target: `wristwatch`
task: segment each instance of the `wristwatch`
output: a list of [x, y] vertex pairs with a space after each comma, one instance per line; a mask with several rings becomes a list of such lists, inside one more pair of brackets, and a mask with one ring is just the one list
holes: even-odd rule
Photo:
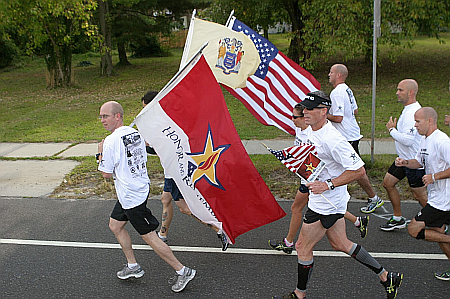
[[330, 190], [334, 190], [335, 188], [334, 184], [332, 183], [331, 179], [327, 179], [326, 182]]
[[97, 153], [95, 156], [96, 160], [98, 161], [101, 154], [102, 156], [102, 153]]

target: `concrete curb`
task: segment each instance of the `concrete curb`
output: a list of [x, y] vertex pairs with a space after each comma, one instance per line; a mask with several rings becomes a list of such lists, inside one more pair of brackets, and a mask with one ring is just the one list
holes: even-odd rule
[[[70, 173], [79, 163], [71, 160], [67, 158], [73, 157], [94, 156], [97, 151], [98, 147], [97, 143], [86, 143], [73, 145], [70, 143], [0, 143], [0, 156], [10, 158], [31, 158], [26, 160], [21, 159], [16, 161], [4, 160], [0, 160], [0, 196], [41, 197], [46, 196], [51, 193], [54, 189], [60, 185], [66, 174]], [[277, 150], [285, 148], [293, 145], [293, 139], [288, 140], [242, 140], [244, 146], [249, 154], [270, 154], [267, 150], [261, 143], [265, 144], [269, 147]], [[374, 149], [374, 154], [396, 154], [394, 141], [376, 141]], [[364, 140], [360, 142], [360, 150], [361, 154], [370, 154], [370, 140]], [[57, 157], [66, 158], [64, 160], [32, 160], [38, 157]]]

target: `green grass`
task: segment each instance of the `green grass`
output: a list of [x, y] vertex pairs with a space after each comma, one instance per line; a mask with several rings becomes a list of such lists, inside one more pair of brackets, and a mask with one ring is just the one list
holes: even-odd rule
[[[66, 176], [62, 184], [53, 192], [52, 197], [61, 198], [116, 198], [113, 181], [104, 179], [97, 170], [97, 165], [93, 157], [83, 157], [81, 158], [70, 158], [80, 162], [80, 165], [75, 168], [71, 173]], [[300, 184], [300, 179], [294, 174], [290, 172], [287, 168], [271, 155], [262, 155], [258, 154], [249, 156], [256, 168], [274, 196], [278, 198], [289, 199], [293, 199]], [[382, 181], [387, 170], [396, 156], [394, 155], [378, 155], [374, 163], [370, 163], [370, 155], [364, 155], [362, 157], [366, 164], [366, 170], [374, 189], [379, 196], [386, 199], [387, 195], [382, 185]], [[149, 156], [147, 165], [149, 176], [151, 179], [151, 187], [150, 192], [153, 196], [161, 194], [163, 188], [164, 176], [158, 157], [154, 156]], [[352, 183], [347, 186], [350, 193], [356, 199], [366, 200], [367, 196], [356, 183]], [[411, 199], [413, 198], [406, 180], [402, 180], [397, 186], [403, 199]]]
[[[82, 142], [102, 139], [106, 134], [96, 117], [101, 104], [108, 100], [117, 100], [123, 105], [126, 113], [124, 122], [129, 124], [141, 109], [140, 97], [149, 89], [160, 90], [178, 70], [182, 49], [174, 49], [169, 57], [134, 59], [130, 58], [131, 66], [116, 68], [114, 76], [108, 78], [99, 76], [100, 55], [94, 54], [74, 55], [73, 66], [73, 75], [75, 86], [70, 88], [46, 89], [45, 66], [42, 58], [24, 59], [22, 68], [4, 70], [0, 71], [0, 103], [2, 107], [0, 114], [0, 142]], [[436, 39], [420, 37], [416, 39], [416, 47], [407, 50], [393, 63], [388, 60], [387, 49], [380, 47], [377, 87], [375, 139], [388, 137], [385, 124], [390, 116], [398, 117], [403, 107], [397, 103], [395, 94], [397, 83], [404, 78], [415, 78], [419, 84], [419, 100], [423, 106], [431, 106], [436, 108], [439, 114], [439, 128], [444, 129], [443, 117], [450, 109], [449, 97], [450, 33], [444, 33], [443, 38], [447, 43], [440, 45]], [[350, 73], [347, 82], [353, 90], [360, 107], [358, 117], [363, 135], [370, 139], [371, 125], [371, 91], [372, 74], [371, 63], [365, 63], [362, 57], [346, 62]], [[261, 126], [239, 101], [224, 91], [225, 98], [231, 115], [241, 139], [253, 139], [292, 138], [276, 128]], [[322, 85], [322, 90], [330, 92], [332, 88], [328, 82], [327, 75], [331, 64], [341, 62], [340, 57], [331, 57], [326, 61], [322, 61], [316, 69], [312, 72]], [[280, 34], [271, 36], [272, 41], [283, 50], [288, 44], [287, 35]], [[90, 60], [95, 65], [87, 67], [75, 67], [82, 60]], [[115, 54], [112, 59], [116, 63], [118, 58]]]
[[[115, 100], [121, 103], [125, 110], [125, 123], [129, 124], [141, 109], [140, 97], [150, 89], [160, 90], [178, 70], [182, 49], [174, 49], [169, 57], [129, 59], [132, 65], [127, 67], [116, 67], [114, 76], [108, 78], [99, 76], [100, 55], [95, 53], [74, 55], [73, 62], [74, 87], [47, 90], [44, 59], [37, 57], [23, 58], [22, 67], [0, 70], [0, 142], [69, 142], [76, 143], [100, 140], [109, 134], [101, 125], [97, 118], [100, 106], [106, 101]], [[449, 73], [450, 65], [450, 32], [442, 35], [446, 43], [441, 45], [435, 38], [416, 37], [416, 47], [406, 50], [392, 63], [388, 58], [388, 49], [381, 47], [378, 58], [375, 138], [389, 138], [385, 125], [390, 116], [399, 117], [403, 106], [397, 102], [395, 93], [398, 82], [405, 78], [415, 78], [419, 84], [419, 100], [422, 106], [433, 106], [439, 113], [439, 129], [449, 134], [449, 128], [443, 125], [444, 114], [450, 113]], [[115, 196], [111, 182], [103, 179], [97, 171], [93, 157], [77, 158], [81, 162], [55, 192], [55, 196], [65, 196], [67, 190], [77, 193], [78, 198], [93, 196]], [[371, 138], [372, 64], [365, 62], [363, 57], [344, 62], [349, 68], [348, 84], [353, 90], [359, 105], [358, 119], [364, 138]], [[251, 155], [253, 162], [274, 195], [292, 199], [300, 181], [271, 155]], [[262, 126], [241, 103], [224, 90], [225, 99], [232, 118], [241, 139], [269, 139], [278, 138], [291, 139], [292, 137], [273, 127]], [[370, 157], [363, 157], [367, 164], [367, 172], [376, 191], [386, 198], [381, 183], [385, 173], [394, 157], [378, 155], [374, 164], [368, 163]], [[339, 55], [320, 62], [312, 73], [322, 85], [322, 90], [328, 92], [332, 90], [327, 77], [331, 64], [343, 62]], [[152, 179], [152, 194], [158, 194], [161, 190], [160, 183], [163, 179], [162, 169], [157, 157], [150, 157], [148, 165], [149, 174]], [[269, 37], [284, 53], [290, 44], [284, 33]], [[355, 184], [349, 184], [349, 191], [357, 197], [366, 198]], [[79, 61], [90, 60], [95, 65], [86, 67], [76, 67]], [[405, 198], [411, 197], [406, 184], [399, 184]], [[118, 59], [116, 52], [112, 59], [116, 64]]]

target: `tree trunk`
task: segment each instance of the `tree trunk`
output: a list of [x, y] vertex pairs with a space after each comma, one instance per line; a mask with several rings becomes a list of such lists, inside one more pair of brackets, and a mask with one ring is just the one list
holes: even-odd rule
[[113, 68], [111, 52], [112, 46], [111, 28], [109, 23], [107, 20], [107, 16], [109, 15], [109, 11], [108, 0], [98, 0], [99, 21], [100, 25], [101, 32], [104, 38], [103, 45], [101, 61], [101, 65], [100, 70], [102, 76], [111, 76], [113, 72]]
[[[53, 88], [63, 86], [70, 86], [72, 82], [71, 70], [72, 56], [72, 50], [71, 45], [65, 44], [61, 46], [58, 46], [55, 41], [46, 24], [44, 24], [44, 29], [46, 30], [50, 40], [46, 48], [49, 49], [48, 53], [45, 58], [47, 69], [49, 73], [49, 77], [47, 81], [48, 88]], [[65, 27], [67, 31], [67, 35], [69, 35], [72, 29], [72, 25], [71, 20], [63, 17], [60, 21], [65, 23]]]
[[302, 15], [301, 11], [299, 7], [299, 0], [285, 0], [283, 2], [284, 6], [288, 13], [291, 21], [292, 27], [292, 32], [293, 36], [290, 43], [289, 50], [287, 56], [295, 62], [299, 63], [306, 60], [310, 55], [302, 49], [304, 45], [301, 37], [302, 31], [304, 27], [304, 24], [302, 20]]
[[125, 43], [124, 42], [119, 40], [117, 44], [118, 48], [118, 50], [119, 60], [118, 65], [125, 66], [130, 65], [132, 64], [128, 61], [125, 47]]
[[263, 35], [265, 39], [266, 38], [268, 41], [269, 39], [269, 31], [268, 33], [269, 29], [269, 26], [263, 26], [263, 33], [264, 31]]

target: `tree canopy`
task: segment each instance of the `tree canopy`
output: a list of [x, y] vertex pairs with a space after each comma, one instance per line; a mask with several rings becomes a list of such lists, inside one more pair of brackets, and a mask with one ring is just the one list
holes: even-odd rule
[[[373, 0], [338, 0], [334, 1], [322, 0], [264, 0], [256, 1], [214, 0], [215, 4], [208, 15], [216, 21], [221, 22], [226, 19], [232, 9], [236, 10], [235, 15], [245, 23], [254, 28], [274, 25], [275, 22], [284, 21], [292, 25], [291, 40], [288, 56], [301, 65], [312, 68], [314, 59], [321, 58], [338, 53], [342, 54], [343, 61], [364, 54], [368, 60], [371, 56], [373, 29]], [[378, 43], [388, 45], [391, 49], [391, 58], [395, 58], [401, 48], [412, 45], [412, 38], [419, 33], [427, 34], [438, 38], [440, 30], [450, 25], [450, 0], [437, 0], [433, 1], [419, 0], [381, 0], [381, 36]]]
[[54, 86], [69, 85], [71, 82], [71, 60], [72, 50], [78, 41], [84, 37], [97, 37], [96, 26], [91, 24], [92, 13], [97, 4], [95, 0], [11, 0], [4, 4], [1, 14], [3, 24], [9, 26], [14, 26], [17, 30], [18, 34], [26, 38], [26, 50], [27, 54], [36, 53], [44, 54], [49, 74], [49, 85]]

